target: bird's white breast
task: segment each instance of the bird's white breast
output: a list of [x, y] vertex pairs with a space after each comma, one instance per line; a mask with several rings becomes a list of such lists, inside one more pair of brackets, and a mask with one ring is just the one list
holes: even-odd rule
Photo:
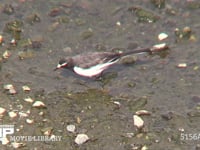
[[99, 75], [103, 71], [113, 64], [117, 62], [118, 61], [113, 61], [115, 62], [108, 62], [103, 64], [99, 64], [95, 66], [93, 66], [89, 68], [81, 68], [77, 66], [74, 67], [74, 72], [75, 72], [80, 75], [83, 76], [87, 77], [91, 77]]

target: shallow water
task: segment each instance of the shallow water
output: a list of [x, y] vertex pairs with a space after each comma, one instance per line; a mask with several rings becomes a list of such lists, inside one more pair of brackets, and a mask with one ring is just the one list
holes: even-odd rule
[[[62, 142], [22, 142], [26, 144], [22, 149], [92, 149], [131, 149], [136, 148], [140, 149], [145, 146], [151, 149], [195, 149], [200, 140], [199, 125], [199, 68], [199, 29], [200, 25], [198, 1], [194, 8], [187, 1], [173, 0], [167, 1], [163, 9], [156, 8], [151, 1], [142, 0], [126, 1], [118, 0], [113, 2], [109, 1], [90, 1], [86, 0], [76, 1], [46, 1], [42, 0], [36, 1], [30, 0], [6, 1], [2, 0], [0, 7], [2, 13], [0, 27], [4, 42], [0, 48], [0, 55], [6, 50], [11, 51], [11, 56], [1, 64], [0, 77], [1, 90], [0, 106], [6, 108], [7, 112], [15, 109], [17, 113], [30, 110], [31, 114], [27, 117], [35, 119], [33, 124], [27, 124], [24, 118], [17, 117], [11, 120], [7, 113], [1, 119], [3, 124], [15, 124], [15, 128], [24, 127], [16, 135], [42, 135], [40, 130], [45, 127], [53, 127], [53, 135], [62, 135]], [[107, 70], [101, 82], [80, 77], [67, 70], [52, 71], [61, 57], [74, 55], [87, 51], [109, 51], [114, 48], [122, 48], [126, 50], [137, 47], [148, 47], [163, 42], [167, 43], [170, 48], [169, 54], [163, 58], [157, 55], [150, 56], [146, 54], [138, 55], [135, 63], [127, 65], [121, 63]], [[16, 19], [23, 23], [19, 41], [16, 46], [9, 45], [14, 35], [5, 31], [6, 24]], [[139, 22], [136, 13], [127, 10], [135, 6], [154, 13], [159, 18], [155, 23]], [[146, 123], [141, 132], [134, 127], [132, 117], [135, 112], [142, 109], [152, 112], [150, 116], [141, 116]], [[176, 28], [182, 29], [187, 26], [191, 28], [193, 37], [177, 38], [174, 32]], [[45, 109], [32, 108], [32, 104], [22, 101], [27, 95], [36, 100], [43, 101], [46, 105]], [[78, 133], [85, 133], [91, 138], [88, 142], [78, 146], [73, 142]], [[13, 84], [19, 94], [9, 95], [3, 88], [3, 84]], [[36, 47], [22, 45], [28, 39], [39, 42], [42, 46]], [[156, 38], [160, 32], [166, 32], [169, 36], [165, 41], [160, 41]], [[20, 51], [24, 52], [31, 51], [31, 55], [21, 61], [18, 57]], [[74, 124], [77, 129], [76, 133], [69, 133], [66, 129], [67, 124]], [[6, 4], [10, 4], [14, 11], [10, 14], [4, 11]], [[23, 92], [21, 88], [25, 84], [31, 88], [31, 92]], [[187, 68], [177, 68], [179, 63], [187, 63]], [[36, 14], [41, 20], [37, 21], [32, 18]], [[10, 143], [0, 148], [10, 149]], [[130, 138], [126, 133], [134, 133]], [[43, 112], [45, 114], [40, 117], [39, 112]], [[115, 103], [116, 101], [120, 103], [119, 107]]]

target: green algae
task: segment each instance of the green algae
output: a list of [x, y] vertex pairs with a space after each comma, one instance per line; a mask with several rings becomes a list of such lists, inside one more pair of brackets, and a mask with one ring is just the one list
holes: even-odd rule
[[152, 23], [157, 21], [160, 17], [154, 13], [139, 6], [132, 6], [134, 7], [130, 7], [128, 10], [131, 12], [134, 12], [138, 19], [138, 22], [143, 22]]

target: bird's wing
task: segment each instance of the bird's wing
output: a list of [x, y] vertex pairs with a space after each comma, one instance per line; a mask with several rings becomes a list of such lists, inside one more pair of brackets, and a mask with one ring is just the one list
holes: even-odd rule
[[92, 53], [87, 53], [75, 56], [74, 58], [73, 56], [73, 60], [76, 67], [77, 66], [83, 68], [89, 68], [96, 65], [101, 64], [108, 63], [106, 62], [111, 62], [115, 61], [120, 58], [120, 54], [119, 53], [107, 52], [90, 52]]

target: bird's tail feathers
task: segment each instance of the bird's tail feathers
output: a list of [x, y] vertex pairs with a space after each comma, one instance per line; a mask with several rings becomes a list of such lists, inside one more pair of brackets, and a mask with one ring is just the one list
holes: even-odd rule
[[148, 53], [151, 53], [152, 52], [150, 48], [140, 48], [132, 50], [125, 52], [121, 53], [121, 57], [134, 54]]
[[168, 46], [164, 43], [160, 44], [159, 44], [152, 46], [154, 47], [148, 48], [140, 48], [136, 49], [121, 53], [121, 57], [133, 54], [149, 53], [151, 54], [155, 52], [157, 52], [168, 49]]

